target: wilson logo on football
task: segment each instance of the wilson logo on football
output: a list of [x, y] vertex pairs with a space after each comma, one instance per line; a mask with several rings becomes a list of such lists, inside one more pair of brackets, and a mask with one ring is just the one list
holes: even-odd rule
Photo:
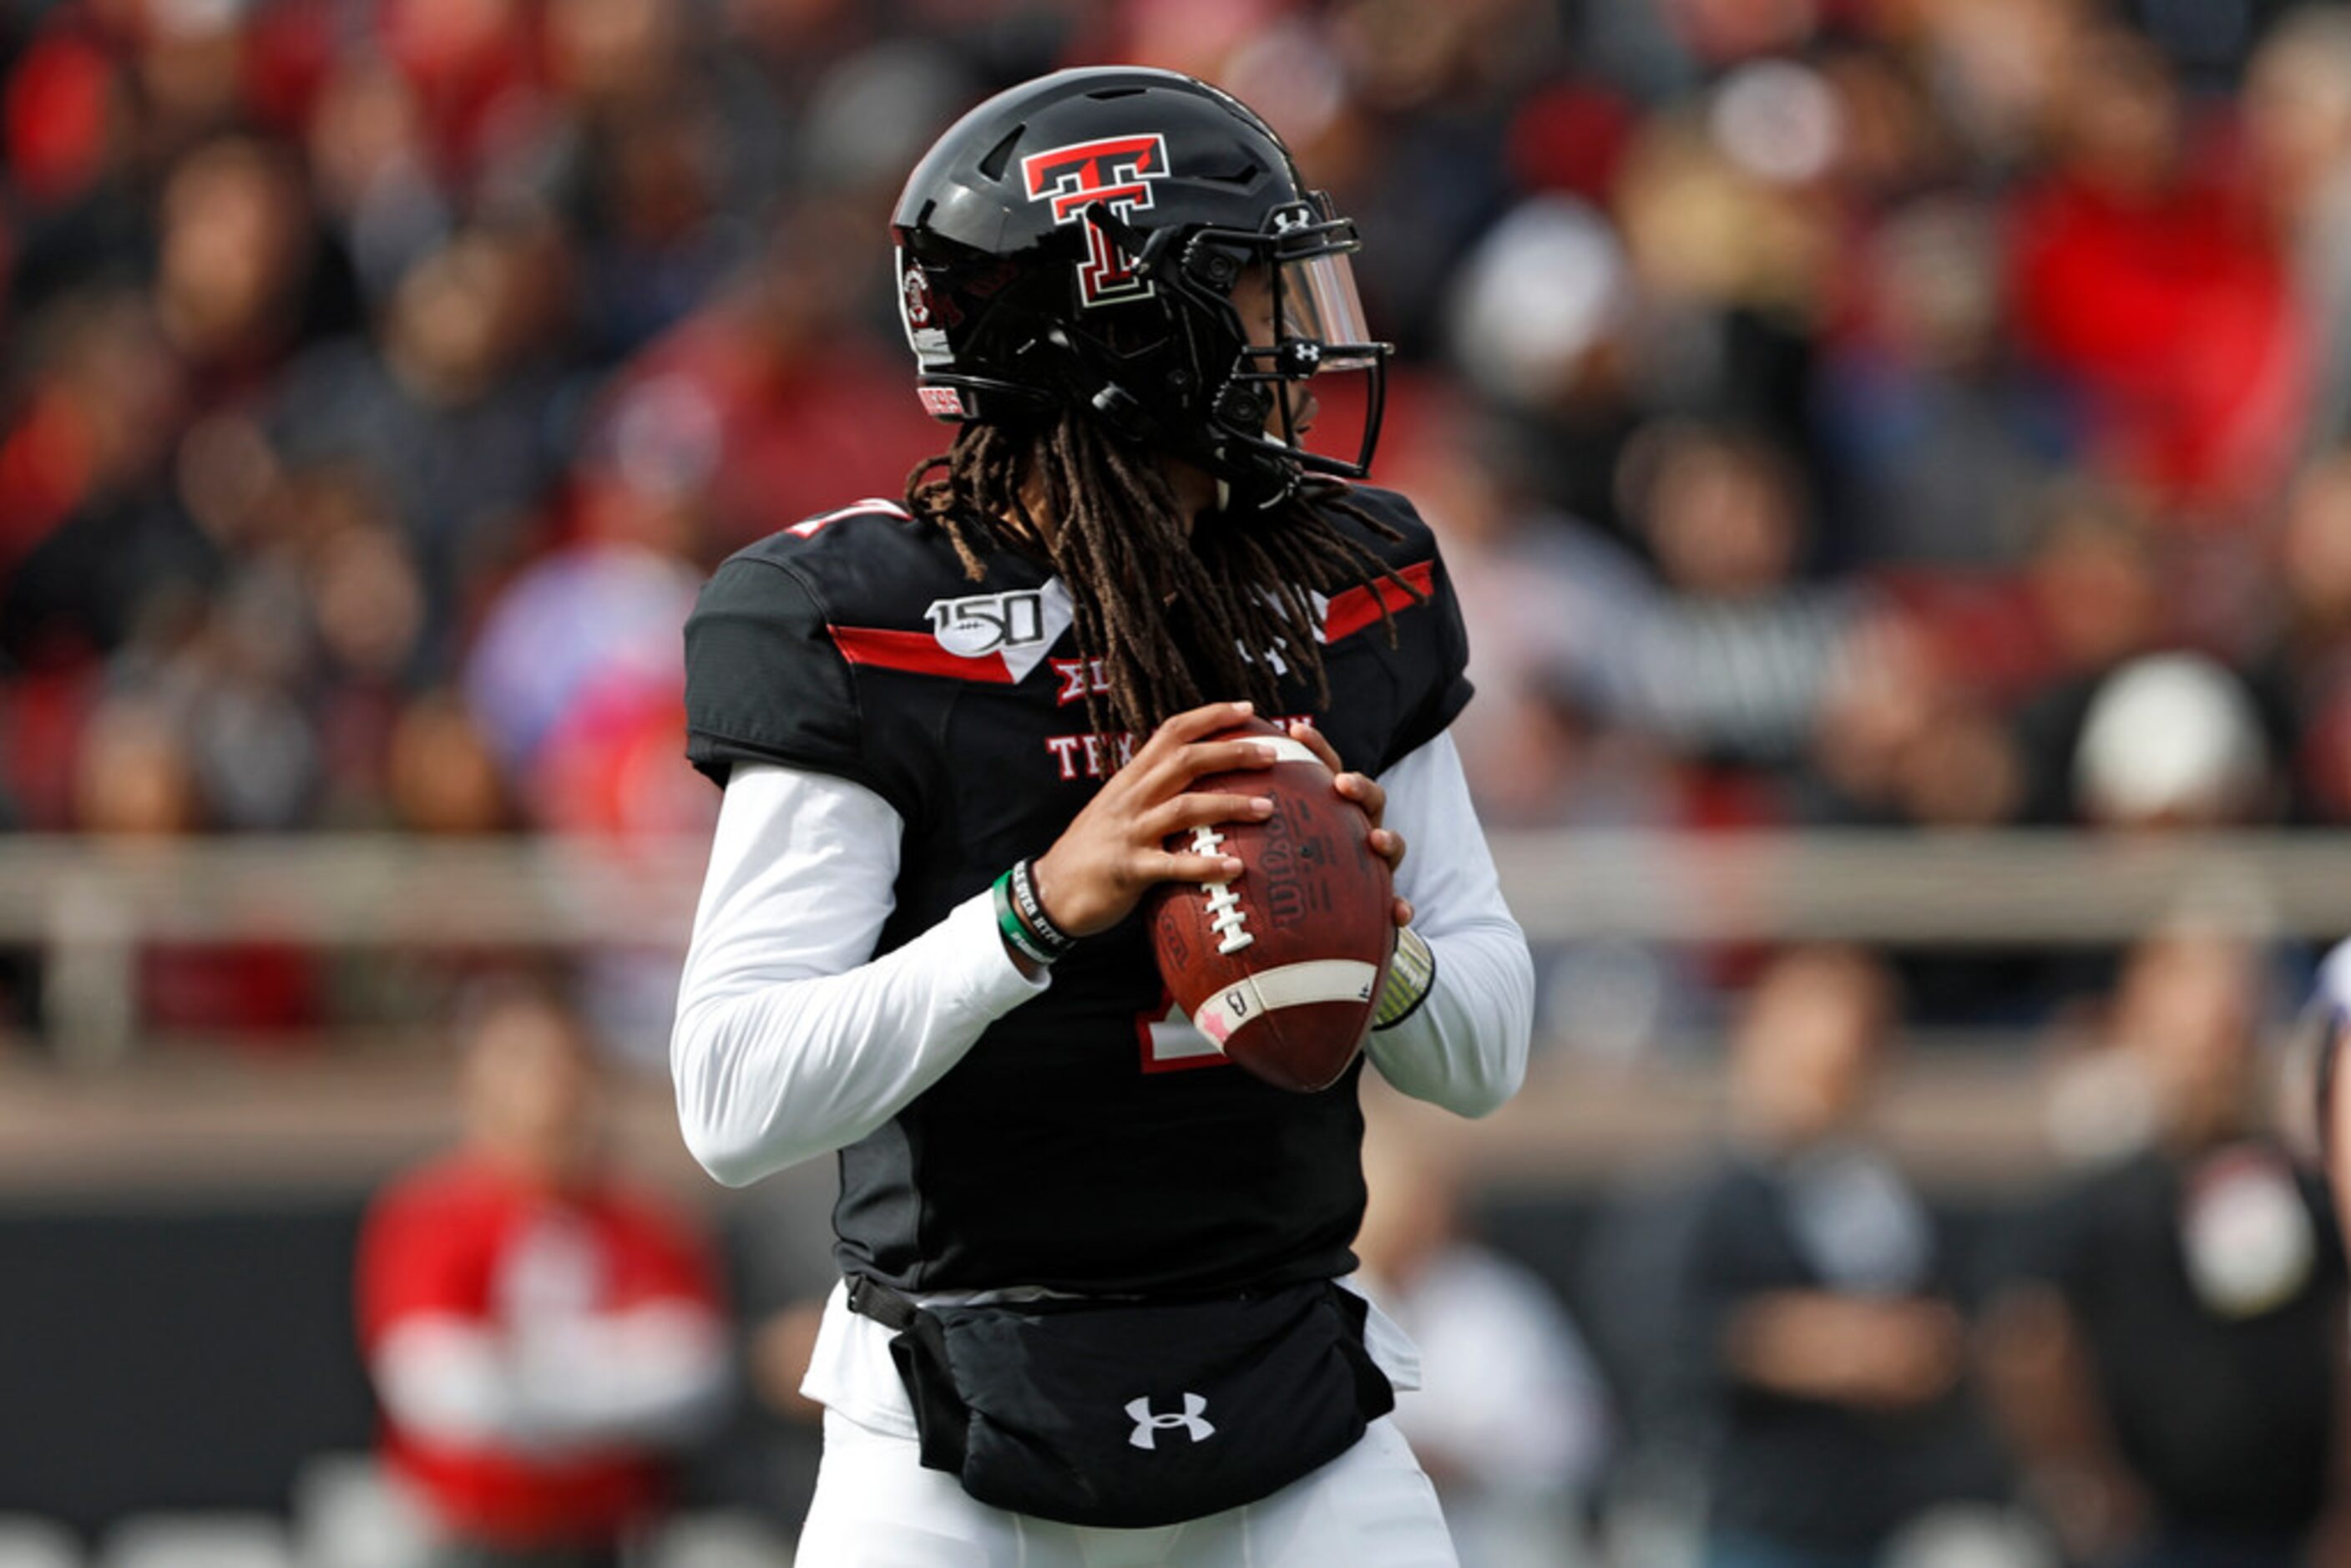
[[1036, 645], [1047, 641], [1042, 592], [1034, 590], [935, 601], [926, 611], [935, 640], [948, 653], [963, 658], [978, 658], [1000, 650]]
[[1021, 163], [1025, 189], [1030, 200], [1049, 200], [1055, 225], [1081, 224], [1088, 240], [1088, 257], [1078, 268], [1079, 298], [1085, 308], [1151, 298], [1154, 286], [1134, 276], [1134, 259], [1113, 245], [1102, 228], [1083, 219], [1088, 207], [1105, 202], [1121, 219], [1154, 204], [1149, 182], [1167, 177], [1165, 141], [1157, 132], [1103, 139], [1056, 148], [1026, 156]]

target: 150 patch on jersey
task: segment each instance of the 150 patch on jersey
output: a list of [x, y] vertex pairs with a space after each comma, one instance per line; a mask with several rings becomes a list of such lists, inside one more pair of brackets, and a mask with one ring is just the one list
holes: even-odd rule
[[1047, 641], [1043, 594], [1035, 589], [935, 601], [925, 612], [936, 641], [946, 652], [960, 657], [976, 658], [1001, 650], [1035, 645]]

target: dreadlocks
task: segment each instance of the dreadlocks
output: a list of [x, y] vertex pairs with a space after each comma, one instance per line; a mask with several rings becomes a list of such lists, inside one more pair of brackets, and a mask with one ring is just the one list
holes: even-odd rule
[[[1243, 520], [1216, 512], [1188, 528], [1170, 484], [1148, 453], [1116, 440], [1082, 414], [1065, 409], [1051, 422], [1029, 430], [978, 422], [963, 427], [947, 453], [921, 464], [908, 478], [910, 511], [945, 528], [971, 580], [984, 577], [983, 547], [1039, 549], [1071, 592], [1079, 645], [1103, 659], [1108, 714], [1094, 716], [1142, 734], [1174, 714], [1211, 700], [1250, 698], [1267, 715], [1280, 711], [1276, 668], [1259, 653], [1274, 650], [1311, 684], [1318, 706], [1330, 700], [1312, 590], [1344, 580], [1368, 586], [1376, 575], [1416, 598], [1419, 593], [1333, 521], [1333, 512], [1352, 517], [1387, 539], [1400, 536], [1349, 501], [1338, 485], [1314, 485], [1272, 511]], [[1052, 526], [1044, 526], [1029, 504], [1033, 494]]]

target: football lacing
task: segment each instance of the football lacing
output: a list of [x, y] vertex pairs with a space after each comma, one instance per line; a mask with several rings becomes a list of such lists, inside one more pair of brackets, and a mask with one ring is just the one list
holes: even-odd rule
[[[1249, 946], [1255, 938], [1246, 926], [1246, 913], [1228, 882], [1217, 882], [1202, 884], [1210, 915], [1209, 928], [1220, 937], [1217, 951], [1228, 956]], [[1202, 825], [1195, 830], [1191, 846], [1196, 853], [1213, 854], [1221, 848], [1225, 837], [1212, 825]]]

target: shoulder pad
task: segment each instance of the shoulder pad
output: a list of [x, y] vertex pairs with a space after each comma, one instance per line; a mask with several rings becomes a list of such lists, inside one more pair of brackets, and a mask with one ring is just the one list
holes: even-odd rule
[[783, 528], [737, 552], [729, 561], [753, 559], [789, 569], [809, 588], [828, 619], [838, 625], [914, 628], [923, 626], [932, 603], [986, 591], [1011, 559], [998, 557], [984, 583], [971, 581], [944, 528], [914, 518], [898, 503], [872, 498]]
[[1435, 534], [1409, 499], [1396, 491], [1356, 484], [1336, 493], [1336, 497], [1400, 537], [1388, 539], [1343, 509], [1338, 512], [1340, 526], [1393, 568], [1431, 561], [1438, 552]]

